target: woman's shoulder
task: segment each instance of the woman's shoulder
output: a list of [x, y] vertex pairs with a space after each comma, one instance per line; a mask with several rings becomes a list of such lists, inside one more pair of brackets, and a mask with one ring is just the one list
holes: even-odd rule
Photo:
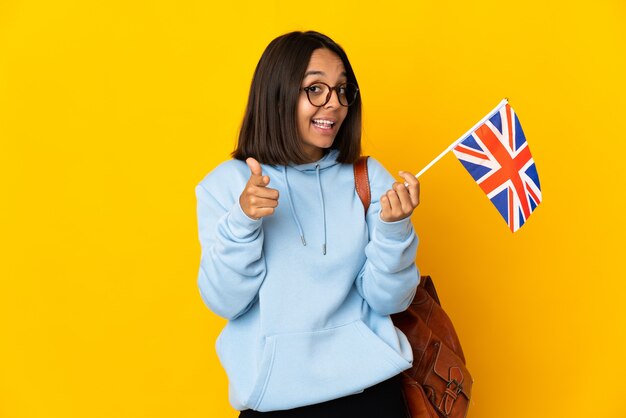
[[234, 185], [245, 184], [249, 177], [250, 171], [245, 162], [237, 159], [230, 159], [221, 163], [210, 171], [199, 183], [200, 186], [208, 190], [213, 190], [217, 188], [228, 188]]
[[221, 163], [214, 168], [202, 179], [201, 183], [205, 182], [218, 181], [222, 181], [226, 180], [230, 176], [240, 174], [244, 174], [249, 171], [249, 170], [245, 162], [240, 160], [234, 159], [230, 159]]
[[375, 184], [382, 183], [387, 184], [387, 182], [389, 187], [395, 180], [381, 162], [378, 161], [375, 157], [369, 156], [367, 166], [370, 183]]

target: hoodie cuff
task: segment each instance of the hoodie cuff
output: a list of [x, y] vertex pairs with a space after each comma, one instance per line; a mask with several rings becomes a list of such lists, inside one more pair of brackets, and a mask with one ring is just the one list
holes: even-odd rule
[[229, 228], [234, 235], [238, 237], [244, 237], [249, 235], [259, 229], [262, 224], [262, 218], [258, 219], [253, 219], [247, 216], [241, 207], [238, 200], [237, 201], [231, 210], [228, 217], [228, 224]]
[[385, 238], [403, 241], [409, 237], [413, 232], [410, 216], [406, 218], [398, 221], [392, 222], [386, 222], [379, 218], [377, 229], [378, 234]]

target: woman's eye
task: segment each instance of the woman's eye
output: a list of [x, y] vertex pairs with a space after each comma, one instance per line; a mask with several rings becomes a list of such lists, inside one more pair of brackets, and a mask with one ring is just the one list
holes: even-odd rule
[[317, 85], [311, 85], [313, 86], [309, 86], [308, 89], [309, 93], [314, 94], [321, 94], [323, 90], [323, 89], [321, 86]]

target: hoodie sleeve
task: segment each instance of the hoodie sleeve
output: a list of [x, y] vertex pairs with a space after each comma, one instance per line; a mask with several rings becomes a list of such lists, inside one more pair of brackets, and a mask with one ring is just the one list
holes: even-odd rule
[[[240, 191], [227, 190], [225, 183], [233, 187], [227, 176], [214, 172], [196, 187], [198, 226], [202, 252], [198, 276], [198, 285], [202, 299], [209, 309], [230, 321], [246, 312], [255, 301], [260, 287], [264, 279], [266, 270], [263, 252], [263, 238], [262, 219], [256, 220], [249, 218], [240, 207], [238, 198]], [[233, 178], [233, 174], [223, 173]], [[240, 186], [242, 191], [245, 183]]]
[[357, 289], [372, 309], [384, 316], [403, 311], [409, 306], [415, 294], [416, 288], [419, 283], [419, 272], [414, 262], [418, 241], [411, 222], [410, 217], [396, 222], [385, 222], [380, 219], [380, 198], [392, 185], [395, 180], [385, 169], [382, 165], [372, 158], [368, 158], [368, 164], [371, 192], [371, 203], [366, 218], [369, 230], [370, 239], [365, 249], [366, 260], [356, 280]]

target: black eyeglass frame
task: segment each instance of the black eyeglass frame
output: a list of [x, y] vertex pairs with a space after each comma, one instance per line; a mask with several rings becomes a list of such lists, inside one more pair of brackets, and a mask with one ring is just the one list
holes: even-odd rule
[[[308, 99], [311, 104], [316, 107], [323, 107], [330, 101], [333, 91], [336, 92], [339, 104], [345, 107], [349, 107], [355, 102], [359, 92], [359, 88], [353, 83], [348, 82], [332, 87], [326, 83], [322, 82], [314, 82], [309, 86], [301, 88], [301, 90], [305, 91]], [[319, 105], [314, 104], [309, 96], [309, 92], [312, 87], [320, 84], [325, 85], [328, 89], [328, 93], [325, 100], [323, 104]], [[347, 104], [342, 103], [342, 100], [338, 89], [349, 85], [354, 88], [354, 95], [351, 100], [348, 101]], [[347, 96], [345, 100], [348, 100]]]

